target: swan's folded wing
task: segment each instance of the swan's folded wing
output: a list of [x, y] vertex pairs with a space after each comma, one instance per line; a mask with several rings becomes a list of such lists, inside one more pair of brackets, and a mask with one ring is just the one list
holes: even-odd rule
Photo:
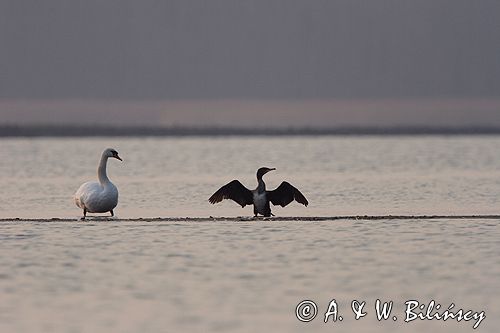
[[92, 196], [95, 191], [100, 187], [98, 182], [89, 181], [81, 185], [78, 189], [74, 195], [74, 200], [76, 205], [81, 208], [83, 209], [85, 208], [87, 204], [88, 198]]
[[[99, 212], [99, 210], [105, 210], [106, 206], [113, 206], [113, 208], [116, 206], [118, 194], [115, 186], [116, 198], [109, 198], [110, 192], [105, 192], [103, 186], [100, 185], [100, 183], [93, 181], [83, 183], [77, 191], [74, 196], [75, 203], [78, 207], [82, 208], [86, 208], [88, 212]], [[104, 204], [104, 208], [102, 208]]]
[[284, 207], [290, 203], [294, 200], [306, 206], [308, 205], [308, 202], [304, 195], [296, 188], [286, 181], [281, 183], [279, 187], [272, 191], [267, 191], [267, 195], [270, 201], [275, 205], [279, 205]]
[[234, 180], [229, 183], [223, 186], [217, 191], [209, 198], [209, 202], [213, 204], [220, 202], [225, 199], [229, 199], [233, 200], [243, 207], [246, 205], [250, 205], [253, 204], [253, 196], [252, 192], [243, 185], [237, 180]]

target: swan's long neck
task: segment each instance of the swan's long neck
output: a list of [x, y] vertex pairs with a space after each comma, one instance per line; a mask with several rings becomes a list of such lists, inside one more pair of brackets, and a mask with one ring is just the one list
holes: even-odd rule
[[104, 155], [101, 158], [98, 168], [98, 177], [100, 184], [104, 186], [110, 183], [110, 181], [107, 175], [107, 170], [106, 172], [107, 167], [107, 163], [108, 157]]

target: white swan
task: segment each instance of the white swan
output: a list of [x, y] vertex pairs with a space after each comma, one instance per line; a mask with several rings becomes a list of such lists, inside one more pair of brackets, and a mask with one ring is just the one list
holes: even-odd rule
[[112, 217], [114, 215], [113, 209], [117, 206], [118, 200], [118, 191], [115, 185], [111, 182], [107, 176], [106, 167], [108, 158], [112, 157], [122, 161], [122, 159], [118, 156], [118, 152], [111, 148], [107, 148], [102, 154], [97, 171], [99, 182], [93, 181], [82, 184], [76, 192], [74, 198], [76, 205], [83, 210], [83, 215], [82, 220], [85, 220], [87, 212], [94, 213], [99, 213], [110, 212]]

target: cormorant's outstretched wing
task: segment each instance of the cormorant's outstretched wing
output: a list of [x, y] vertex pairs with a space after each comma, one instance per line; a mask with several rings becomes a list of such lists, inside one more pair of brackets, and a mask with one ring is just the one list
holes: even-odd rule
[[267, 191], [267, 195], [269, 200], [275, 205], [279, 205], [284, 207], [290, 203], [294, 200], [306, 206], [308, 205], [308, 201], [300, 191], [289, 183], [285, 181], [280, 184], [279, 187], [272, 191]]
[[252, 192], [243, 185], [237, 180], [234, 180], [229, 183], [223, 186], [217, 191], [209, 198], [209, 202], [213, 204], [220, 202], [225, 199], [232, 199], [243, 207], [246, 205], [250, 205], [253, 204], [253, 196]]

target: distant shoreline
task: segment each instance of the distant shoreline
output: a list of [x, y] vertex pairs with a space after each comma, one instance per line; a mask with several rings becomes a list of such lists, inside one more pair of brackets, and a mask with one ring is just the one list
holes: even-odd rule
[[5, 138], [28, 137], [184, 137], [197, 136], [206, 137], [229, 136], [370, 136], [431, 135], [500, 135], [500, 127], [413, 127], [409, 126], [387, 127], [364, 127], [308, 128], [258, 128], [216, 127], [147, 127], [125, 126], [121, 127], [91, 126], [34, 126], [0, 125], [0, 137]]

